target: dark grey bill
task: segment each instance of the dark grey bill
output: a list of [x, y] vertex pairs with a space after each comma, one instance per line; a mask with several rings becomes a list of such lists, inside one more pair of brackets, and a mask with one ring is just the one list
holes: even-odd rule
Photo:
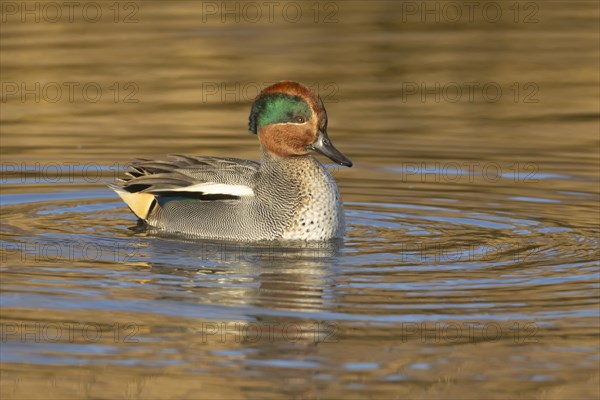
[[327, 132], [323, 131], [319, 131], [317, 140], [311, 145], [311, 149], [322, 154], [338, 164], [349, 167], [352, 167], [352, 161], [349, 159], [342, 153], [333, 145], [328, 137]]

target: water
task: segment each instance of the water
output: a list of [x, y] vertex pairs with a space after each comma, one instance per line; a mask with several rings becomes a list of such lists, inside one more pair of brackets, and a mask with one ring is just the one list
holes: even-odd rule
[[[467, 5], [457, 2], [464, 15], [457, 22], [443, 3], [429, 2], [440, 18], [420, 14], [422, 2], [372, 2], [286, 3], [301, 10], [297, 23], [277, 5], [271, 23], [264, 5], [257, 20], [248, 5], [228, 3], [239, 15], [223, 13], [221, 2], [148, 2], [96, 3], [102, 18], [78, 8], [53, 23], [53, 9], [41, 7], [22, 18], [21, 3], [4, 2], [1, 28], [2, 62], [1, 320], [1, 398], [524, 398], [599, 398], [598, 300], [599, 148], [598, 6], [597, 2], [484, 2], [469, 21]], [[352, 169], [331, 167], [345, 202], [349, 230], [344, 242], [299, 245], [203, 241], [146, 232], [108, 187], [132, 158], [181, 153], [258, 158], [256, 138], [246, 133], [250, 102], [258, 89], [283, 78], [303, 81], [319, 91], [327, 106], [331, 139], [356, 164]], [[498, 21], [490, 21], [495, 6], [503, 12]]]

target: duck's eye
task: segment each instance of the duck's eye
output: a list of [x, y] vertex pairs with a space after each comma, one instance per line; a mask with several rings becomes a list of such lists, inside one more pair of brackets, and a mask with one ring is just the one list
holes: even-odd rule
[[299, 116], [295, 117], [295, 122], [298, 123], [303, 123], [305, 122], [305, 118], [302, 116]]

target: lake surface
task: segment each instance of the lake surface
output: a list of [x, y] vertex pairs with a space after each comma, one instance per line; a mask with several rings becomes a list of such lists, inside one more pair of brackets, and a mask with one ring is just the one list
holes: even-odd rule
[[[462, 2], [256, 2], [145, 1], [141, 2], [82, 2], [68, 7], [59, 2], [2, 2], [0, 33], [2, 190], [1, 195], [1, 398], [86, 398], [487, 398], [594, 399], [600, 397], [599, 300], [599, 4], [594, 1], [482, 2], [472, 7]], [[330, 138], [355, 163], [352, 169], [331, 166], [344, 200], [349, 231], [343, 243], [297, 244], [252, 244], [208, 241], [156, 234], [138, 228], [134, 216], [108, 187], [134, 157], [163, 157], [170, 152], [258, 159], [257, 138], [246, 131], [250, 103], [260, 89], [280, 79], [300, 80], [319, 92], [328, 109]]]

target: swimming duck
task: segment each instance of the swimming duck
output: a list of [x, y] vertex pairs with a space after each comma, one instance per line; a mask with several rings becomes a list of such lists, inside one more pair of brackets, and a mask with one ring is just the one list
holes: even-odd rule
[[221, 158], [205, 156], [171, 155], [165, 160], [140, 160], [133, 162], [123, 178], [111, 186], [136, 216], [150, 226], [162, 231], [181, 233], [209, 239], [244, 241], [271, 240], [325, 240], [343, 237], [345, 232], [345, 221], [341, 197], [336, 184], [330, 173], [311, 153], [319, 152], [342, 166], [352, 167], [352, 162], [331, 143], [327, 131], [327, 115], [321, 98], [303, 84], [290, 81], [282, 81], [263, 89], [253, 102], [249, 119], [249, 130], [258, 136], [262, 156], [260, 162], [231, 158]]

